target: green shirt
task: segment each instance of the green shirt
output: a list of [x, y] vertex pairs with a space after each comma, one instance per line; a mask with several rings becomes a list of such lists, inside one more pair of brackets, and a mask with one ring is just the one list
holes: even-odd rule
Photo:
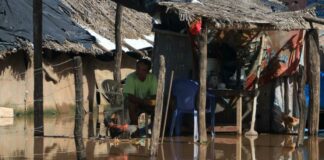
[[143, 99], [148, 98], [151, 96], [152, 96], [156, 95], [157, 87], [157, 80], [155, 76], [151, 73], [148, 73], [146, 79], [143, 81], [139, 80], [135, 72], [133, 72], [127, 76], [125, 85], [123, 89], [123, 93], [126, 94], [131, 94], [135, 96]]

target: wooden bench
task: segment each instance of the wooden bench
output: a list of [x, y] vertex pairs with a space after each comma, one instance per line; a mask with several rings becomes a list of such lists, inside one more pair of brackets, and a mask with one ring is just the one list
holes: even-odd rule
[[236, 106], [236, 125], [234, 126], [214, 126], [214, 131], [217, 132], [237, 132], [237, 134], [242, 134], [242, 97], [245, 96], [251, 96], [253, 92], [249, 91], [241, 90], [225, 90], [209, 89], [208, 91], [212, 93], [217, 97], [227, 97], [236, 98], [235, 104]]

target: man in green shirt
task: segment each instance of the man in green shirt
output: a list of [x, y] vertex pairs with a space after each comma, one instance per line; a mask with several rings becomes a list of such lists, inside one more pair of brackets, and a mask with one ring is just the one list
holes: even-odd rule
[[137, 62], [136, 67], [136, 71], [132, 73], [127, 76], [123, 92], [126, 98], [126, 104], [129, 110], [130, 124], [132, 124], [137, 125], [138, 121], [138, 117], [140, 113], [147, 113], [151, 115], [155, 114], [154, 113], [155, 102], [155, 98], [157, 87], [157, 80], [155, 76], [151, 73], [149, 72], [151, 68], [151, 61], [147, 59], [143, 58]]

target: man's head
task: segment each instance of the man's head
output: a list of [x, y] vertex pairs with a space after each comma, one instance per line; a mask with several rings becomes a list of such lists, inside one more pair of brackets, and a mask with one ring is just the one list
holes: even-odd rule
[[143, 58], [139, 59], [136, 65], [136, 73], [138, 77], [141, 81], [144, 81], [151, 68], [151, 61], [148, 59]]

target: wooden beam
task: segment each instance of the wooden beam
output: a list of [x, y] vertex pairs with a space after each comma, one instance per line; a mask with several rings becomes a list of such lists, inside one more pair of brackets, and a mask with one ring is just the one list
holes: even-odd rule
[[318, 36], [318, 31], [313, 29], [306, 32], [306, 55], [307, 73], [307, 77], [310, 87], [310, 95], [309, 116], [310, 114], [309, 121], [309, 133], [312, 137], [312, 135], [317, 135], [319, 130], [319, 124], [320, 102], [320, 98], [319, 100], [320, 94], [320, 58], [319, 51]]
[[200, 85], [199, 94], [199, 139], [200, 143], [204, 143], [207, 142], [206, 122], [206, 116], [205, 118], [206, 112], [206, 87], [207, 67], [207, 33], [208, 35], [207, 27], [206, 23], [203, 21], [201, 33], [198, 36], [198, 46], [200, 57], [200, 62], [199, 67], [200, 65], [199, 78]]
[[43, 108], [43, 79], [42, 58], [42, 0], [33, 0], [33, 29], [34, 51], [34, 129], [34, 135], [37, 136], [42, 136], [44, 135]]
[[306, 21], [311, 22], [312, 22], [324, 25], [324, 20], [320, 18], [305, 16], [303, 17]]
[[165, 74], [166, 70], [165, 63], [165, 59], [163, 55], [161, 55], [160, 58], [160, 68], [159, 73], [157, 90], [156, 99], [156, 104], [154, 118], [153, 129], [151, 149], [150, 155], [153, 156], [157, 156], [158, 146], [160, 136], [161, 126], [162, 117], [163, 107], [164, 94], [165, 82]]

